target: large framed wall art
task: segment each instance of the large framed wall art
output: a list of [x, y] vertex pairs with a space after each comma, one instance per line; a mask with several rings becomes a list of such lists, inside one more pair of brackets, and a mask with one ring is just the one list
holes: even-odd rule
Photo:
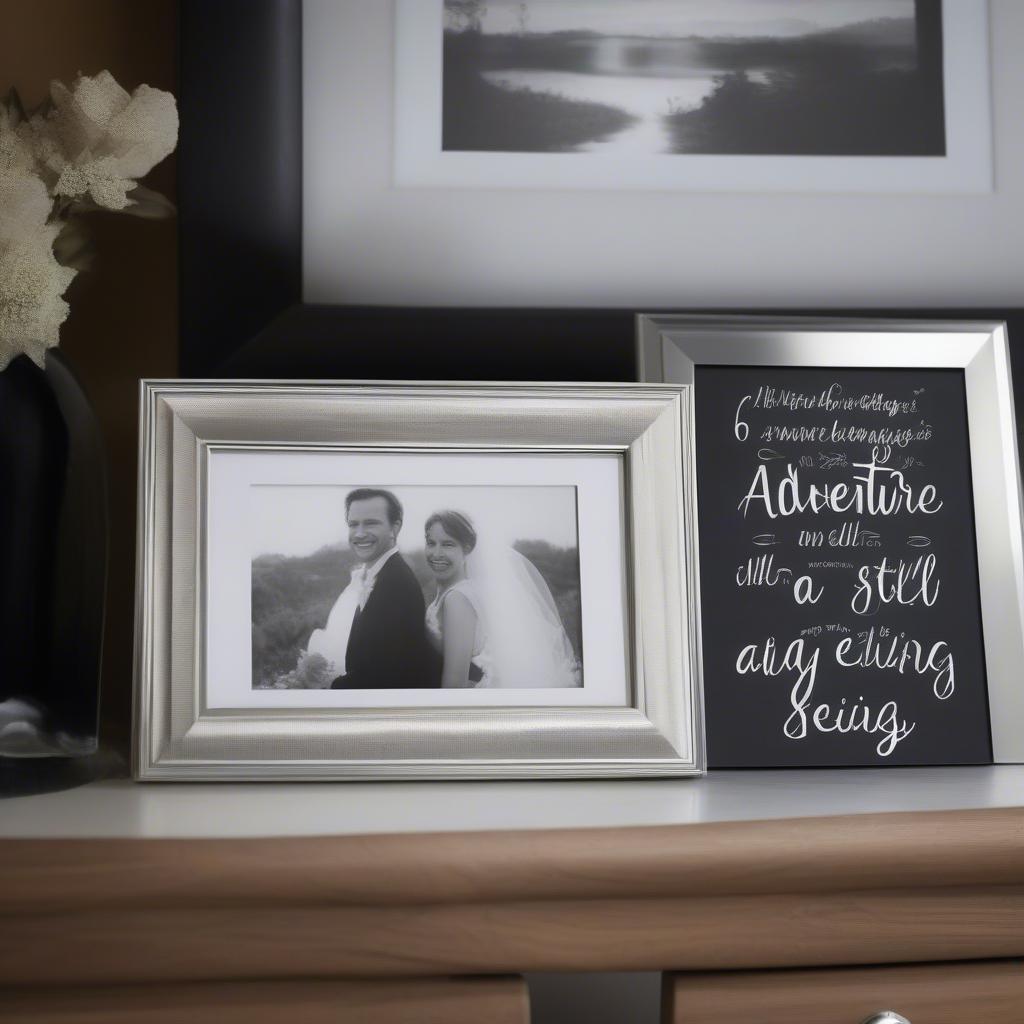
[[800, 0], [622, 0], [397, 0], [395, 175], [399, 185], [697, 189], [714, 191], [985, 192], [992, 186], [987, 3], [983, 0], [819, 0], [811, 5]]
[[639, 319], [639, 369], [643, 379], [692, 385], [700, 543], [702, 655], [709, 767], [969, 764], [1024, 761], [1024, 568], [1018, 447], [1005, 325], [999, 323], [860, 321], [650, 316]]
[[[1019, 119], [1013, 118], [1017, 40], [1024, 28], [1016, 0], [990, 1], [995, 193], [901, 195], [834, 192], [731, 192], [619, 190], [613, 195], [569, 181], [557, 188], [505, 189], [506, 176], [475, 187], [395, 188], [393, 174], [396, 6], [364, 0], [181, 0], [181, 147], [180, 158], [182, 374], [198, 377], [360, 379], [390, 378], [399, 362], [407, 379], [624, 380], [633, 376], [633, 313], [638, 309], [779, 312], [1007, 320], [1015, 337], [1021, 284], [1012, 259], [1024, 194], [1014, 162]], [[964, 33], [944, 33], [951, 46], [963, 45]], [[791, 166], [796, 156], [761, 157]], [[943, 5], [976, 10], [974, 0]]]
[[703, 767], [699, 676], [696, 670], [696, 587], [688, 391], [675, 386], [291, 384], [177, 381], [143, 383], [134, 767], [137, 779], [313, 779], [646, 776], [699, 774]]

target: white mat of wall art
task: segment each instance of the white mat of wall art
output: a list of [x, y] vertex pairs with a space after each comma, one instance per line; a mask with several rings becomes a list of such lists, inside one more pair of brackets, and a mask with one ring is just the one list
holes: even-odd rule
[[[410, 186], [645, 189], [732, 191], [957, 193], [990, 191], [992, 181], [987, 0], [947, 0], [929, 40], [916, 22], [914, 0], [685, 0], [480, 0], [396, 0], [395, 183]], [[930, 59], [945, 66], [931, 81], [920, 70]]]
[[[394, 305], [535, 306], [657, 308], [1002, 306], [1020, 304], [1024, 291], [1019, 239], [1024, 231], [1024, 126], [1016, 99], [1024, 93], [1024, 65], [1016, 57], [1024, 43], [1024, 5], [1015, 0], [992, 0], [990, 7], [995, 190], [986, 194], [876, 194], [691, 192], [687, 191], [509, 188], [404, 188], [393, 185], [396, 6], [376, 0], [304, 0], [304, 289], [306, 301]], [[946, 8], [975, 7], [975, 0], [947, 0]]]

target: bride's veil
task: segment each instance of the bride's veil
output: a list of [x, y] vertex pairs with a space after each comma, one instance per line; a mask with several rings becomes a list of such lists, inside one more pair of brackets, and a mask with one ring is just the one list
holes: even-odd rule
[[577, 687], [582, 685], [581, 671], [571, 643], [563, 627], [556, 603], [544, 578], [531, 561], [509, 546], [480, 541], [467, 560], [467, 573], [479, 595], [488, 648], [493, 662], [495, 678], [494, 685], [501, 688], [534, 688]]

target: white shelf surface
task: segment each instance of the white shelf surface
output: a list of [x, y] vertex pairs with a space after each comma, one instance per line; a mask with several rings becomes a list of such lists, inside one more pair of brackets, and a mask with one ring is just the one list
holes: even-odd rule
[[1024, 765], [979, 767], [810, 770], [717, 771], [699, 779], [638, 781], [387, 783], [134, 783], [126, 779], [105, 780], [58, 793], [0, 799], [0, 838], [159, 838], [336, 835], [523, 829], [654, 826], [885, 812], [949, 810], [1024, 806]]

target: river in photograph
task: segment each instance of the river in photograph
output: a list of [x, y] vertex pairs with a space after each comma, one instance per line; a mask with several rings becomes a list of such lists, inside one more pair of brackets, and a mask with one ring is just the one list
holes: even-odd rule
[[714, 72], [702, 69], [690, 76], [652, 76], [608, 75], [534, 69], [503, 69], [483, 72], [483, 76], [489, 83], [509, 89], [528, 89], [535, 92], [559, 96], [569, 100], [597, 103], [623, 110], [635, 119], [623, 129], [610, 137], [584, 143], [576, 147], [576, 152], [635, 155], [673, 152], [672, 140], [664, 119], [667, 114], [698, 108], [715, 88]]

